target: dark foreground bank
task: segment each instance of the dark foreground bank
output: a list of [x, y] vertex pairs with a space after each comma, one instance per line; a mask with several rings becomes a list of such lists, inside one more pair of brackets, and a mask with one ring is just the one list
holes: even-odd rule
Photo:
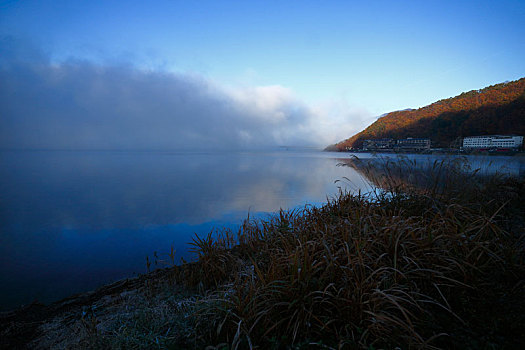
[[[430, 173], [417, 172], [417, 185], [408, 171], [389, 166], [382, 170], [356, 163], [352, 165], [367, 173], [384, 189], [368, 197], [343, 193], [320, 208], [310, 207], [290, 212], [280, 212], [268, 221], [246, 221], [238, 232], [225, 231], [193, 241], [193, 248], [199, 256], [198, 262], [161, 270], [46, 306], [34, 305], [0, 316], [2, 348], [205, 348], [351, 348], [518, 348], [525, 343], [525, 279], [524, 246], [525, 180], [500, 176], [478, 177], [437, 164]], [[424, 186], [420, 180], [425, 175], [431, 180]]]

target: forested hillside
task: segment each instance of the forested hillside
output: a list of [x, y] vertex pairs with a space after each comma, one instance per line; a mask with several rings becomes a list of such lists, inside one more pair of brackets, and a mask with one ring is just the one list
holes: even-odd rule
[[344, 150], [349, 147], [360, 148], [364, 140], [368, 139], [387, 138], [426, 137], [431, 139], [433, 147], [448, 147], [459, 137], [490, 134], [525, 134], [525, 78], [516, 81], [503, 83], [463, 93], [455, 97], [438, 101], [428, 106], [417, 109], [392, 112], [380, 118], [363, 131], [333, 146], [328, 149]]

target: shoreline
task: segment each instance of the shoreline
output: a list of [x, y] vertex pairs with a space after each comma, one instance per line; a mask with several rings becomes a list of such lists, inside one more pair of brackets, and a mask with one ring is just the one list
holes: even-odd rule
[[181, 265], [171, 267], [161, 268], [134, 277], [122, 279], [102, 286], [96, 289], [72, 295], [48, 304], [35, 302], [6, 311], [0, 312], [0, 326], [2, 330], [0, 344], [0, 348], [22, 348], [32, 343], [37, 348], [43, 344], [34, 344], [45, 342], [46, 335], [43, 331], [42, 327], [48, 324], [58, 323], [62, 327], [66, 328], [78, 323], [84, 324], [88, 310], [103, 310], [126, 302], [126, 298], [135, 295], [148, 293], [148, 289], [154, 290], [168, 284], [173, 288], [175, 276], [180, 273]]
[[0, 313], [1, 348], [167, 348], [171, 347], [200, 348], [215, 344], [230, 344], [231, 348], [258, 345], [262, 347], [298, 345], [314, 345], [362, 347], [428, 346], [430, 341], [436, 348], [487, 347], [513, 347], [525, 340], [518, 331], [525, 325], [524, 280], [525, 267], [523, 246], [524, 224], [522, 199], [525, 194], [525, 179], [473, 178], [468, 174], [439, 172], [448, 178], [447, 187], [428, 189], [409, 182], [418, 176], [402, 177], [414, 173], [400, 168], [385, 179], [379, 169], [365, 169], [390, 193], [369, 201], [360, 195], [341, 194], [320, 208], [306, 207], [302, 210], [275, 213], [268, 221], [245, 221], [236, 237], [231, 231], [222, 231], [216, 236], [198, 238], [191, 244], [200, 257], [196, 262], [156, 270], [136, 277], [120, 280], [92, 291], [74, 295], [48, 305], [34, 303], [22, 308]]
[[406, 151], [384, 150], [333, 150], [325, 149], [324, 151], [328, 152], [345, 153], [357, 154], [361, 153], [390, 154], [401, 154], [399, 155], [407, 154], [430, 155], [439, 155], [480, 156], [514, 156], [521, 157], [525, 156], [525, 151], [495, 152], [480, 152], [476, 151], [468, 152], [456, 150], [450, 151], [440, 151], [436, 150], [424, 151]]

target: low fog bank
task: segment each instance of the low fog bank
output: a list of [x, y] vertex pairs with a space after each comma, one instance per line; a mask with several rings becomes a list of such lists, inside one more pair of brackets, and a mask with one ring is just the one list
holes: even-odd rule
[[351, 113], [332, 106], [311, 107], [302, 102], [288, 89], [279, 85], [241, 88], [228, 88], [197, 75], [141, 70], [129, 64], [102, 65], [80, 60], [70, 60], [55, 65], [40, 51], [17, 47], [15, 41], [0, 40], [1, 57], [0, 62], [0, 148], [5, 149], [248, 149], [285, 145], [324, 147], [328, 144], [350, 136], [356, 129], [351, 120], [360, 120], [359, 112]]

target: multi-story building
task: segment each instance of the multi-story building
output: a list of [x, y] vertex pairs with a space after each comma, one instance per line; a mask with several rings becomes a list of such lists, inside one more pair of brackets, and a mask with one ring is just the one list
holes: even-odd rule
[[463, 148], [468, 149], [479, 149], [502, 148], [507, 148], [512, 149], [520, 148], [523, 144], [523, 136], [507, 135], [485, 135], [483, 136], [471, 136], [463, 138]]
[[396, 148], [397, 148], [401, 150], [425, 150], [430, 149], [430, 145], [431, 145], [430, 139], [426, 138], [405, 138], [407, 139], [403, 139], [397, 140]]

